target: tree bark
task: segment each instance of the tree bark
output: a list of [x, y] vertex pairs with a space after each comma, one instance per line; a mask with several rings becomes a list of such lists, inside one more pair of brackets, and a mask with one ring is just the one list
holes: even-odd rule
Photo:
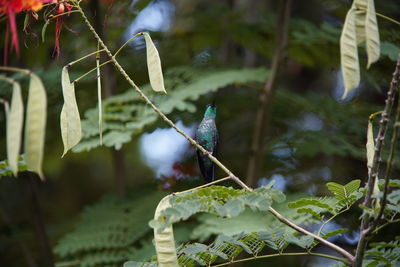
[[246, 183], [251, 187], [256, 186], [259, 171], [260, 159], [262, 156], [264, 141], [264, 137], [267, 121], [267, 116], [275, 89], [276, 79], [283, 59], [286, 55], [286, 50], [288, 39], [288, 32], [291, 9], [293, 0], [286, 0], [281, 2], [280, 12], [277, 25], [277, 39], [271, 66], [271, 74], [267, 79], [259, 98], [259, 102], [253, 134], [249, 160], [246, 178], [247, 176]]

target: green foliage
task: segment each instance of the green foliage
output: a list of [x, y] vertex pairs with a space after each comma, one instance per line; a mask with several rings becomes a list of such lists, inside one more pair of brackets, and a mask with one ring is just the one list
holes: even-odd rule
[[363, 194], [358, 190], [360, 185], [361, 180], [354, 180], [344, 185], [342, 185], [332, 182], [327, 183], [327, 188], [336, 197], [312, 198], [304, 198], [288, 203], [288, 207], [295, 209], [299, 213], [303, 213], [310, 214], [317, 219], [322, 220], [323, 218], [323, 214], [330, 213], [333, 217], [344, 211], [350, 208], [357, 200], [361, 198]]
[[[275, 217], [268, 213], [253, 211], [248, 208], [236, 217], [228, 218], [222, 218], [208, 213], [202, 214], [196, 218], [201, 223], [194, 228], [191, 235], [191, 239], [198, 240], [201, 242], [208, 240], [212, 235], [221, 235], [232, 236], [243, 233], [260, 232], [269, 230], [271, 225], [281, 225], [282, 228], [286, 228], [287, 233], [294, 232], [294, 230], [280, 223]], [[274, 203], [274, 208], [283, 216], [298, 225], [302, 225], [304, 226], [320, 222], [307, 213], [297, 213], [292, 210], [287, 208], [287, 202], [281, 203]], [[292, 199], [294, 199], [296, 195], [294, 196], [288, 196]], [[247, 225], [244, 229], [243, 225]]]
[[[388, 224], [392, 223], [396, 221], [400, 212], [400, 189], [396, 189], [400, 187], [400, 179], [390, 179], [388, 184], [388, 188], [387, 201], [383, 215], [385, 219]], [[364, 206], [361, 206], [362, 209], [369, 214], [377, 216], [380, 209], [369, 209]], [[377, 201], [381, 201], [383, 194], [381, 191], [380, 193], [372, 196]], [[384, 184], [384, 180], [380, 178], [378, 185], [380, 190], [383, 190]]]
[[398, 57], [398, 55], [400, 52], [400, 47], [395, 45], [395, 44], [388, 42], [382, 42], [381, 45], [381, 53], [389, 58], [393, 61], [397, 61]]
[[[151, 88], [148, 84], [142, 87], [143, 91], [148, 95], [151, 101], [165, 114], [169, 114], [176, 110], [183, 112], [196, 112], [196, 106], [192, 103], [202, 95], [212, 92], [231, 84], [242, 84], [258, 82], [263, 82], [268, 74], [266, 68], [250, 69], [216, 70], [204, 70], [183, 66], [168, 70], [165, 75], [165, 86], [168, 91], [168, 95], [160, 95], [151, 92]], [[113, 147], [120, 149], [123, 144], [129, 142], [133, 136], [142, 133], [145, 128], [155, 123], [158, 117], [156, 113], [148, 107], [135, 91], [131, 89], [122, 94], [113, 96], [103, 101], [104, 118], [103, 129], [104, 133], [103, 138], [104, 146]], [[82, 122], [83, 133], [81, 142], [74, 149], [75, 152], [88, 151], [99, 146], [98, 113], [97, 108], [85, 111], [85, 118]]]
[[80, 222], [76, 225], [75, 230], [65, 235], [58, 243], [54, 249], [54, 251], [60, 258], [62, 262], [69, 262], [78, 261], [81, 266], [118, 266], [128, 259], [134, 256], [140, 259], [139, 255], [151, 255], [153, 252], [151, 242], [146, 242], [142, 239], [152, 231], [146, 226], [148, 221], [152, 217], [156, 204], [164, 194], [159, 192], [146, 193], [138, 194], [136, 190], [124, 198], [113, 194], [107, 195], [95, 204], [87, 208], [82, 212]]
[[400, 263], [400, 237], [397, 236], [395, 241], [371, 243], [370, 246], [373, 247], [365, 252], [365, 266], [369, 267], [373, 267], [380, 266], [378, 267], [394, 266], [398, 266]]
[[[179, 193], [172, 197], [170, 201], [171, 206], [163, 211], [158, 219], [150, 222], [151, 226], [160, 232], [164, 230], [166, 226], [184, 220], [197, 213], [202, 212], [198, 219], [203, 222], [199, 227], [194, 229], [191, 237], [203, 241], [210, 238], [212, 234], [217, 234], [216, 239], [210, 244], [196, 243], [188, 243], [177, 247], [179, 266], [208, 266], [217, 262], [233, 261], [242, 251], [255, 257], [266, 247], [281, 253], [291, 244], [298, 246], [307, 250], [311, 249], [319, 243], [311, 237], [300, 235], [293, 229], [283, 224], [270, 214], [266, 212], [273, 202], [282, 203], [286, 198], [279, 190], [272, 188], [272, 184], [251, 191], [245, 190], [237, 190], [229, 187], [213, 186], [183, 193]], [[305, 225], [315, 221], [310, 214], [304, 214], [294, 213], [287, 209], [282, 214], [297, 224]], [[339, 193], [336, 197], [323, 200], [307, 201], [307, 205], [316, 205], [325, 210], [336, 211], [328, 203], [334, 204], [343, 200], [343, 196]], [[354, 181], [333, 191], [338, 192], [345, 188], [347, 193], [351, 194], [358, 189], [359, 181]], [[153, 262], [128, 262], [123, 266], [157, 266], [155, 258]], [[339, 229], [322, 234], [326, 238], [346, 232], [348, 229]], [[302, 207], [301, 201], [293, 205]], [[350, 196], [344, 198], [348, 200]]]
[[[299, 94], [285, 90], [278, 90], [276, 96], [276, 101], [273, 107], [273, 111], [276, 117], [274, 122], [275, 127], [281, 127], [280, 135], [276, 137], [271, 145], [283, 143], [293, 149], [295, 158], [314, 157], [323, 154], [344, 157], [349, 156], [358, 159], [365, 160], [365, 144], [364, 140], [366, 131], [366, 119], [372, 113], [382, 108], [373, 104], [353, 103], [350, 105], [345, 105], [326, 95], [313, 93]], [[306, 115], [310, 115], [320, 120], [322, 128], [317, 130], [304, 128], [301, 122]], [[292, 125], [288, 125], [291, 121]], [[279, 149], [279, 145], [275, 148]]]
[[362, 197], [362, 193], [358, 192], [358, 190], [360, 186], [361, 181], [359, 180], [354, 180], [350, 182], [343, 186], [339, 184], [332, 182], [327, 183], [326, 185], [329, 191], [333, 193], [335, 195], [337, 202], [338, 205], [344, 204], [348, 207], [350, 206], [356, 201]]
[[283, 193], [270, 185], [257, 188], [253, 191], [245, 190], [239, 190], [228, 187], [220, 186], [212, 186], [176, 195], [172, 197], [170, 201], [171, 207], [164, 210], [159, 218], [150, 222], [150, 226], [161, 232], [169, 225], [181, 220], [185, 220], [197, 213], [204, 212], [213, 214], [225, 218], [229, 218], [237, 216], [243, 212], [247, 206], [253, 211], [267, 211], [273, 202], [282, 202], [286, 199]]
[[[312, 237], [295, 235], [291, 232], [287, 232], [285, 227], [275, 226], [274, 228], [270, 228], [260, 232], [243, 233], [232, 236], [223, 235], [219, 235], [211, 244], [207, 245], [200, 243], [189, 243], [181, 246], [177, 249], [179, 266], [189, 267], [196, 266], [208, 266], [217, 262], [225, 262], [234, 260], [242, 251], [256, 258], [266, 247], [280, 253], [291, 244], [307, 249], [311, 247], [314, 241]], [[135, 262], [132, 261], [124, 263], [124, 267], [143, 266], [157, 266], [157, 262]]]
[[333, 236], [338, 235], [342, 235], [340, 234], [345, 233], [349, 231], [347, 228], [338, 228], [340, 229], [336, 229], [328, 232], [323, 233], [322, 237], [325, 239], [327, 239]]

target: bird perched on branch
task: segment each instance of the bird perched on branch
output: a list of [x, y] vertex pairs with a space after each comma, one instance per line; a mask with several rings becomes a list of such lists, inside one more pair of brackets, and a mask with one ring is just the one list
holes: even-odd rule
[[[197, 143], [203, 147], [206, 151], [214, 156], [216, 156], [218, 140], [218, 134], [215, 122], [216, 116], [216, 107], [213, 102], [213, 104], [208, 104], [205, 111], [203, 119], [199, 125], [197, 129], [195, 138]], [[207, 184], [208, 183], [214, 180], [214, 163], [209, 159], [207, 154], [197, 150], [197, 155], [199, 167], [202, 174]]]

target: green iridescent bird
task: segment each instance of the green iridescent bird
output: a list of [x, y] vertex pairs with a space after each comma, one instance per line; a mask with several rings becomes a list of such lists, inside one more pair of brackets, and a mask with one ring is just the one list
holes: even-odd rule
[[[196, 132], [196, 142], [200, 145], [206, 150], [214, 156], [216, 156], [218, 141], [218, 134], [215, 122], [216, 116], [216, 106], [213, 104], [208, 104], [205, 111], [203, 119], [199, 125]], [[201, 151], [197, 150], [197, 155], [199, 167], [202, 174], [207, 184], [208, 183], [214, 180], [214, 163]]]

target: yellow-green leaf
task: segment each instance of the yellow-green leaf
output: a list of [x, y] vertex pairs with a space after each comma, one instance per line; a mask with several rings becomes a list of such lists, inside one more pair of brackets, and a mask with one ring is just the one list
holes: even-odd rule
[[60, 120], [62, 138], [64, 146], [64, 151], [62, 157], [73, 147], [78, 144], [81, 138], [81, 122], [78, 108], [75, 96], [75, 90], [74, 83], [71, 84], [68, 71], [68, 66], [65, 66], [62, 71], [62, 78], [61, 78], [63, 94], [64, 102], [61, 113]]
[[346, 97], [349, 91], [355, 88], [359, 85], [360, 79], [359, 61], [358, 57], [357, 42], [356, 36], [355, 15], [355, 9], [350, 9], [347, 14], [344, 26], [342, 32], [340, 40], [341, 63], [341, 67], [343, 76], [344, 84], [345, 89], [342, 98]]
[[149, 34], [145, 32], [146, 33], [143, 33], [145, 39], [146, 45], [147, 63], [150, 82], [152, 89], [157, 92], [162, 92], [166, 93], [166, 91], [164, 87], [164, 82], [159, 54]]
[[369, 68], [371, 64], [375, 62], [379, 59], [380, 53], [380, 43], [379, 32], [376, 15], [375, 11], [374, 0], [368, 0], [368, 4], [366, 16], [365, 30], [366, 32], [366, 46], [368, 58], [368, 61], [367, 68]]
[[7, 128], [6, 132], [7, 134], [7, 157], [9, 166], [14, 175], [17, 176], [18, 170], [18, 161], [21, 143], [21, 139], [23, 122], [23, 105], [21, 93], [21, 88], [18, 82], [12, 81], [13, 86], [13, 90], [11, 102], [11, 106], [8, 113]]
[[38, 76], [31, 72], [30, 79], [29, 92], [26, 115], [25, 138], [24, 150], [25, 152], [25, 159], [28, 170], [36, 172], [43, 181], [44, 178], [42, 168], [45, 138], [47, 105], [47, 99], [45, 89], [41, 80]]
[[375, 148], [373, 131], [373, 127], [372, 120], [369, 120], [368, 124], [367, 135], [366, 151], [367, 157], [367, 162], [368, 172], [370, 173], [372, 167], [374, 155], [375, 155]]
[[[155, 227], [154, 232], [154, 242], [156, 250], [158, 263], [158, 267], [179, 267], [177, 256], [177, 251], [176, 251], [174, 238], [172, 225], [165, 228], [162, 232], [158, 233], [158, 231]], [[162, 211], [170, 207], [170, 201], [171, 195], [168, 195], [161, 200], [158, 205], [155, 212], [154, 219], [157, 220], [161, 215], [161, 211]]]

